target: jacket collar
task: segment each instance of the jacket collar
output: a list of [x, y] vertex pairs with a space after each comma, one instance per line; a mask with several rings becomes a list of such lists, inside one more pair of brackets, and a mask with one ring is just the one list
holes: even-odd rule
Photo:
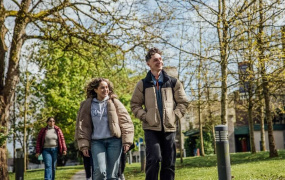
[[105, 102], [109, 100], [109, 96], [105, 97], [102, 101], [100, 101], [96, 98], [94, 98], [93, 97], [92, 102], [100, 103], [101, 102]]
[[[167, 82], [169, 79], [169, 77], [166, 72], [162, 69], [161, 73], [163, 74], [161, 74], [163, 77], [163, 83]], [[149, 70], [146, 76], [145, 80], [146, 82], [150, 82], [151, 84], [152, 80], [152, 75], [150, 70]]]

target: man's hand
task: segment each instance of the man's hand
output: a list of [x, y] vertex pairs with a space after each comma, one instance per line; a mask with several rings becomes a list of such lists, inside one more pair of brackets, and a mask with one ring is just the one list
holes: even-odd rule
[[85, 157], [90, 157], [88, 149], [83, 149], [82, 152]]
[[63, 151], [63, 155], [66, 155], [68, 153], [65, 151]]
[[36, 153], [35, 157], [38, 158], [40, 154], [41, 153]]

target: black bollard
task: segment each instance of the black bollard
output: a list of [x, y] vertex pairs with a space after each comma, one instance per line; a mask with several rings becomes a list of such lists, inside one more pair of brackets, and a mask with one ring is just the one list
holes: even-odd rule
[[230, 157], [229, 151], [228, 132], [228, 127], [224, 125], [217, 125], [219, 126], [215, 126], [215, 132], [216, 138], [215, 136], [216, 144], [217, 157], [218, 169], [218, 174], [219, 180], [231, 180], [231, 176]]
[[133, 162], [132, 157], [132, 151], [129, 151], [129, 157], [128, 155], [129, 159], [128, 163], [129, 161], [129, 164], [132, 164], [132, 160]]
[[18, 180], [24, 180], [24, 154], [21, 148], [17, 149], [16, 150], [16, 158], [14, 166], [15, 166], [15, 179]]
[[140, 144], [140, 155], [141, 167], [141, 171], [144, 172], [145, 172], [146, 159], [145, 158], [145, 145], [144, 144]]

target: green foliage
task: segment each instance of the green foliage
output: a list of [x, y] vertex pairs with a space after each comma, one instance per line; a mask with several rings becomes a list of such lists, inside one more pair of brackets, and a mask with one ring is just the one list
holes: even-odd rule
[[15, 131], [12, 127], [7, 133], [7, 128], [5, 127], [0, 127], [0, 147], [4, 145], [5, 144], [7, 139], [11, 137], [11, 136]]
[[[185, 139], [185, 142], [184, 146], [186, 150], [186, 155], [189, 156], [194, 156], [194, 151], [196, 148], [200, 148], [200, 140], [199, 136], [195, 135], [197, 136], [192, 136]], [[206, 131], [204, 131], [203, 134], [204, 146], [204, 150], [205, 154], [213, 154], [214, 152], [213, 143], [212, 145], [213, 139], [213, 137], [211, 133]]]
[[5, 132], [6, 132], [6, 128], [4, 127], [0, 127], [0, 146], [4, 145], [8, 136]]
[[[203, 132], [204, 149], [204, 153], [210, 155], [208, 154], [212, 154], [214, 153], [213, 142], [213, 135], [209, 132]], [[197, 140], [196, 138], [196, 147], [199, 148], [201, 147], [201, 142], [199, 137]]]
[[46, 118], [50, 116], [54, 116], [56, 120], [56, 124], [61, 128], [64, 134], [67, 144], [72, 144], [74, 140], [75, 122], [77, 114], [80, 104], [86, 97], [85, 87], [90, 80], [95, 77], [102, 77], [107, 78], [114, 84], [114, 90], [131, 115], [135, 125], [136, 136], [142, 133], [141, 123], [132, 116], [129, 102], [135, 85], [140, 77], [136, 77], [130, 78], [131, 70], [124, 68], [124, 56], [118, 53], [115, 47], [102, 49], [85, 44], [81, 42], [78, 42], [78, 47], [83, 46], [75, 52], [62, 50], [59, 44], [51, 43], [43, 44], [39, 51], [35, 62], [40, 66], [44, 76], [42, 80], [38, 84], [39, 96], [44, 96], [44, 106], [41, 111], [42, 112], [40, 120], [35, 125], [38, 130], [36, 131], [35, 136], [41, 127]]
[[[35, 65], [31, 63], [32, 55], [28, 56], [25, 56], [24, 60], [20, 65], [19, 70], [20, 68], [20, 77], [19, 75], [20, 80], [16, 87], [15, 96], [15, 101], [12, 105], [10, 111], [10, 115], [9, 132], [12, 132], [12, 130], [17, 133], [13, 133], [13, 137], [16, 141], [18, 143], [23, 147], [25, 143], [27, 148], [30, 144], [30, 138], [33, 134], [34, 126], [33, 124], [37, 118], [40, 112], [40, 108], [43, 100], [40, 96], [36, 96], [38, 93], [38, 87], [36, 82], [40, 81], [39, 80], [39, 74], [30, 71], [29, 68]], [[26, 142], [23, 142], [24, 132], [24, 126], [26, 129]], [[29, 50], [34, 51], [33, 46], [31, 46]], [[12, 137], [9, 137], [9, 141], [11, 141]], [[26, 123], [24, 119], [26, 115]], [[24, 106], [26, 102], [27, 106]], [[32, 54], [34, 53], [29, 53]]]
[[186, 150], [186, 154], [187, 158], [189, 156], [194, 156], [194, 150], [196, 147], [196, 136], [195, 139], [192, 135], [192, 137], [189, 137], [185, 139], [185, 140], [184, 146]]

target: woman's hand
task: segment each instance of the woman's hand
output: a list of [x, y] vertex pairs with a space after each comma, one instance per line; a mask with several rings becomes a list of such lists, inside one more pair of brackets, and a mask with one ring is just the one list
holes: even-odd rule
[[85, 157], [90, 157], [88, 149], [82, 149], [82, 152]]
[[66, 155], [68, 153], [65, 151], [63, 151], [63, 155]]
[[36, 153], [35, 157], [38, 158], [40, 154], [41, 153]]
[[122, 147], [124, 147], [124, 153], [127, 153], [130, 147], [130, 145], [126, 144]]

